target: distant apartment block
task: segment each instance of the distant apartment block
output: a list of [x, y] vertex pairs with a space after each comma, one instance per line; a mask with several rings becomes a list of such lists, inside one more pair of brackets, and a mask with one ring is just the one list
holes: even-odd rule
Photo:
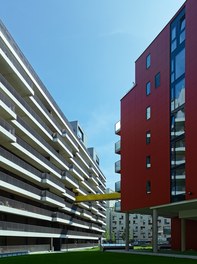
[[[106, 229], [109, 233], [109, 237], [112, 242], [119, 243], [125, 243], [125, 234], [126, 230], [125, 221], [125, 214], [120, 212], [116, 211], [117, 207], [114, 201], [106, 201]], [[151, 243], [152, 239], [152, 217], [151, 215], [129, 214], [129, 240], [132, 241], [144, 243]], [[166, 243], [170, 240], [171, 234], [171, 222], [169, 218], [158, 217], [158, 237], [159, 243]]]
[[104, 193], [105, 189], [106, 179], [99, 167], [99, 160], [93, 148], [87, 149], [86, 144], [86, 137], [78, 122], [69, 122], [29, 63], [24, 56], [4, 25], [0, 21], [0, 252], [24, 250], [34, 251], [53, 250], [62, 250], [75, 247], [87, 247], [97, 244], [105, 228], [106, 213], [105, 202], [86, 202], [75, 204], [75, 196], [80, 195]]

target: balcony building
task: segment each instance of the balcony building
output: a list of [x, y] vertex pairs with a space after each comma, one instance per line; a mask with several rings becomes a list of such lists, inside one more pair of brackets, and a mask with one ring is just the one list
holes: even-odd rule
[[104, 193], [106, 179], [99, 167], [98, 156], [95, 160], [87, 148], [86, 137], [78, 122], [69, 122], [58, 106], [5, 27], [0, 21], [0, 153], [0, 188], [1, 192], [0, 199], [0, 246], [1, 252], [24, 250], [34, 251], [55, 250], [61, 250], [76, 247], [87, 247], [97, 244], [105, 228], [105, 203], [101, 202], [93, 203], [87, 202], [75, 204], [75, 197], [79, 194]]

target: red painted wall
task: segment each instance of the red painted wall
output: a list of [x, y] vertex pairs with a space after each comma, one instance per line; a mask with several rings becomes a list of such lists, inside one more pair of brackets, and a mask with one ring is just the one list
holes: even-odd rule
[[[170, 137], [169, 133], [170, 123], [169, 124], [170, 117], [169, 100], [170, 96], [169, 91], [169, 67], [170, 63], [169, 58], [169, 35], [169, 26], [167, 26], [152, 43], [136, 62], [136, 85], [121, 101], [121, 205], [123, 211], [139, 208], [143, 208], [170, 202], [170, 147], [169, 143]], [[155, 76], [159, 71], [161, 75], [161, 86], [155, 89], [154, 80]], [[151, 94], [146, 97], [146, 82], [151, 81]], [[151, 53], [151, 65], [149, 69], [146, 69], [146, 56]], [[151, 142], [148, 146], [146, 143], [146, 131], [151, 130]], [[146, 107], [151, 106], [151, 119], [146, 121]], [[151, 194], [146, 194], [146, 181], [151, 180]], [[151, 168], [146, 169], [146, 156], [151, 155]]]
[[172, 219], [171, 220], [171, 246], [173, 250], [181, 250], [181, 222], [179, 218], [174, 218]]
[[[121, 199], [122, 211], [126, 211], [170, 203], [170, 108], [169, 104], [170, 98], [169, 77], [170, 53], [169, 46], [170, 40], [169, 23], [164, 29], [140, 57], [136, 62], [136, 85], [121, 101]], [[197, 193], [196, 156], [197, 142], [197, 58], [196, 54], [197, 50], [197, 25], [196, 21], [197, 7], [197, 0], [186, 0], [186, 101], [185, 105], [186, 119], [186, 199], [197, 199]], [[186, 225], [186, 243], [187, 249], [193, 249], [197, 250], [196, 236], [197, 230], [197, 221], [187, 220]], [[180, 219], [176, 218], [172, 220], [172, 249], [180, 249], [181, 245], [180, 228]], [[161, 86], [156, 89], [154, 87], [154, 77], [159, 71], [161, 74]], [[146, 146], [146, 139], [145, 135], [147, 130], [151, 130], [151, 143]], [[147, 71], [146, 66], [146, 56], [151, 53], [151, 66]], [[151, 95], [146, 96], [146, 83], [151, 80]], [[151, 119], [146, 121], [146, 107], [151, 106]], [[151, 180], [151, 194], [146, 194], [146, 181]], [[146, 156], [151, 155], [151, 168], [146, 169]]]
[[[197, 154], [196, 156], [197, 144], [197, 54], [197, 24], [196, 20], [197, 12], [197, 0], [189, 0], [186, 4], [186, 104], [185, 108], [186, 114], [186, 186], [187, 194], [186, 199], [192, 199], [197, 198], [197, 183], [196, 164], [196, 160]], [[187, 193], [189, 192], [193, 193], [190, 195]]]
[[[197, 222], [195, 221], [190, 220], [186, 220], [186, 250], [197, 250], [197, 243], [196, 239], [197, 229]], [[172, 229], [171, 230], [171, 237], [172, 237], [171, 241], [171, 245], [173, 250], [181, 250], [181, 220], [177, 218], [173, 218], [171, 222]]]

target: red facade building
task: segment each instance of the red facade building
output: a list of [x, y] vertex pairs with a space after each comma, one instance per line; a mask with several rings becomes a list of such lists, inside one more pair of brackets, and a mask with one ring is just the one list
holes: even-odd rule
[[197, 132], [197, 87], [197, 23], [196, 19], [197, 11], [197, 0], [187, 0], [173, 18], [136, 61], [136, 81], [134, 86], [121, 100], [121, 126], [119, 134], [121, 139], [121, 166], [120, 170], [121, 176], [121, 211], [131, 213], [136, 212], [149, 214], [155, 211], [159, 215], [172, 218], [172, 248], [177, 249], [197, 249], [197, 242], [195, 236], [197, 229], [197, 195], [196, 156], [197, 142], [196, 138]]

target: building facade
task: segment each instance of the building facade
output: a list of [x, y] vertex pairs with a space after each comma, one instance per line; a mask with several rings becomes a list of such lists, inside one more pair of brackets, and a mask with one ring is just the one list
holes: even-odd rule
[[0, 191], [0, 252], [24, 250], [34, 251], [53, 250], [61, 250], [76, 247], [85, 247], [97, 244], [105, 228], [105, 221], [106, 215], [105, 202], [87, 202], [75, 204], [75, 197], [79, 195], [104, 193], [106, 179], [99, 167], [99, 161], [94, 149], [86, 147], [85, 135], [78, 122], [69, 122], [51, 96], [48, 91], [24, 56], [4, 25], [0, 21]]
[[[140, 244], [150, 244], [152, 240], [152, 215], [129, 214], [129, 241], [137, 245]], [[108, 203], [107, 201], [106, 210], [106, 229], [109, 233], [108, 236], [111, 242], [120, 244], [125, 243], [126, 231], [126, 222], [125, 213], [117, 212], [115, 205], [108, 207]], [[158, 240], [159, 244], [167, 243], [170, 239], [171, 235], [171, 222], [169, 218], [158, 217]]]
[[[197, 116], [195, 109], [197, 102], [196, 90], [197, 76], [195, 72], [197, 64], [196, 48], [197, 44], [196, 30], [197, 26], [196, 20], [197, 4], [196, 0], [187, 0], [178, 12], [136, 61], [136, 78], [134, 87], [121, 99], [121, 121], [116, 127], [116, 132], [120, 137], [121, 146], [119, 150], [122, 159], [116, 163], [116, 171], [121, 173], [121, 210], [125, 212], [152, 213], [155, 217], [154, 224], [158, 215], [172, 218], [172, 248], [177, 249], [197, 249], [197, 244], [193, 234], [197, 232], [197, 214], [196, 210], [197, 202], [197, 182], [195, 174], [195, 151], [197, 143], [195, 136], [197, 128], [196, 123]], [[156, 223], [154, 227], [156, 233], [158, 228]], [[154, 240], [156, 248], [156, 235]]]

